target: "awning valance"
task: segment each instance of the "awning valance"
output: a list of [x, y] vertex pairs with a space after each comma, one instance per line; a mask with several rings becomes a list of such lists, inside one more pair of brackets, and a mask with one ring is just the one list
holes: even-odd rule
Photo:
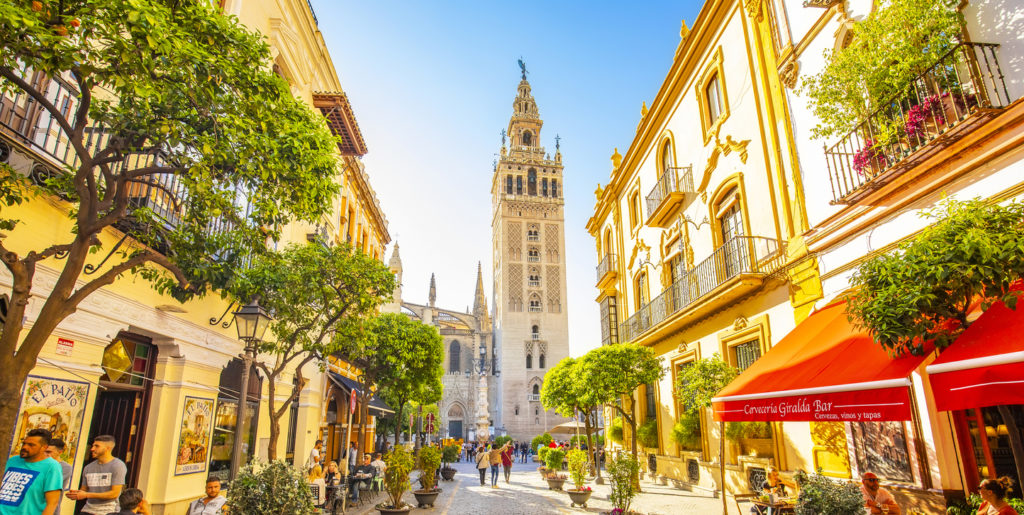
[[873, 342], [869, 334], [852, 326], [847, 319], [845, 302], [836, 302], [812, 314], [720, 392], [712, 402], [716, 421], [863, 421], [910, 420], [912, 415], [908, 375], [924, 361], [924, 356], [907, 356], [891, 358], [882, 347]]
[[1003, 302], [997, 302], [987, 310], [950, 346], [941, 353], [937, 360], [926, 368], [938, 410], [953, 410], [1009, 404], [1024, 404], [1024, 311], [1019, 304], [1016, 310], [1011, 310]]
[[[336, 385], [346, 392], [356, 391], [357, 396], [361, 394], [361, 385], [356, 381], [335, 372], [330, 372], [329, 376]], [[394, 414], [394, 410], [387, 405], [384, 401], [373, 395], [370, 400], [369, 405], [369, 411], [371, 415], [380, 416], [388, 414]]]

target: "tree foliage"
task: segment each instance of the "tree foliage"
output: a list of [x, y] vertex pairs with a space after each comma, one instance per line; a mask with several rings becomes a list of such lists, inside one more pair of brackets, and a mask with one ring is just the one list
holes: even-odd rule
[[609, 497], [614, 507], [622, 513], [629, 513], [629, 508], [633, 499], [640, 490], [635, 479], [639, 473], [640, 466], [635, 456], [622, 452], [608, 462], [608, 472], [611, 479], [611, 492]]
[[[232, 295], [240, 304], [256, 297], [274, 316], [269, 329], [270, 337], [266, 337], [257, 350], [265, 359], [257, 359], [256, 364], [267, 377], [269, 392], [267, 406], [270, 422], [269, 459], [275, 459], [281, 419], [307, 382], [303, 375], [303, 367], [310, 362], [324, 364], [327, 357], [339, 349], [350, 336], [355, 326], [390, 298], [395, 285], [395, 276], [384, 264], [345, 243], [330, 247], [315, 243], [287, 246], [284, 250], [257, 256], [250, 267], [240, 273], [232, 285]], [[290, 369], [295, 369], [295, 381], [288, 398], [278, 406], [276, 399], [277, 382], [282, 373]]]
[[[369, 398], [374, 391], [391, 406], [399, 410], [411, 401], [427, 404], [439, 401], [442, 395], [443, 357], [443, 340], [435, 327], [410, 319], [407, 315], [396, 313], [383, 313], [367, 320], [356, 335], [339, 344], [334, 354], [358, 368], [358, 377], [362, 387], [361, 420], [367, 420]], [[358, 444], [361, 453], [364, 438], [360, 438]]]
[[825, 50], [826, 65], [821, 73], [803, 78], [801, 92], [809, 97], [811, 106], [820, 124], [811, 131], [815, 138], [841, 136], [852, 130], [872, 111], [882, 106], [882, 102], [907, 91], [915, 77], [935, 63], [957, 44], [963, 25], [962, 15], [947, 2], [931, 0], [888, 0], [865, 19], [853, 25], [851, 43], [840, 50]]
[[832, 515], [856, 515], [864, 513], [864, 498], [857, 484], [844, 481], [840, 482], [818, 473], [808, 475], [800, 470], [795, 477], [799, 490], [796, 511], [797, 515], [816, 515], [826, 513]]
[[416, 466], [422, 471], [422, 476], [420, 481], [424, 491], [433, 491], [436, 484], [436, 475], [437, 471], [440, 466], [442, 457], [442, 450], [434, 446], [427, 445], [420, 448], [417, 454], [417, 461]]
[[[319, 115], [291, 95], [287, 84], [271, 70], [269, 47], [258, 33], [251, 32], [204, 0], [47, 0], [0, 3], [0, 91], [33, 99], [33, 115], [55, 129], [69, 152], [63, 165], [49, 172], [42, 188], [70, 218], [73, 228], [66, 236], [30, 249], [21, 234], [32, 230], [14, 207], [28, 197], [25, 182], [11, 173], [27, 174], [29, 170], [0, 170], [0, 196], [5, 202], [0, 223], [9, 236], [0, 241], [0, 254], [12, 277], [11, 308], [0, 335], [0, 351], [7, 371], [0, 383], [0, 417], [7, 421], [0, 432], [0, 441], [10, 442], [21, 386], [52, 330], [94, 292], [130, 272], [150, 281], [158, 291], [183, 299], [226, 285], [239, 266], [279, 235], [281, 227], [296, 219], [317, 220], [330, 206], [337, 187], [336, 141]], [[98, 251], [115, 226], [132, 237], [96, 275], [82, 276], [90, 255]], [[59, 272], [51, 292], [34, 292], [36, 265], [43, 262]], [[33, 294], [44, 299], [31, 328], [23, 335], [25, 309]], [[48, 92], [59, 83], [67, 93], [68, 106], [58, 103]]]
[[397, 446], [384, 456], [386, 467], [384, 475], [385, 488], [388, 494], [391, 508], [400, 508], [406, 505], [402, 499], [403, 495], [410, 487], [409, 476], [415, 465], [414, 456], [402, 446]]
[[683, 367], [677, 376], [675, 386], [676, 396], [683, 404], [687, 413], [698, 413], [707, 408], [711, 407], [712, 400], [718, 392], [730, 383], [738, 374], [738, 370], [725, 362], [719, 354], [715, 353], [712, 357], [694, 360]]
[[968, 315], [973, 302], [980, 301], [984, 310], [998, 300], [1015, 309], [1019, 294], [1009, 286], [1024, 276], [1024, 203], [993, 205], [980, 200], [957, 201], [948, 198], [922, 216], [934, 222], [893, 252], [877, 256], [861, 264], [850, 282], [856, 288], [848, 299], [848, 313], [853, 323], [870, 331], [874, 340], [892, 354], [908, 352], [919, 354], [925, 352], [925, 342], [932, 341], [940, 349], [952, 343], [961, 330], [969, 326]]
[[[589, 387], [599, 404], [606, 404], [614, 407], [631, 429], [631, 449], [635, 458], [637, 451], [637, 425], [634, 392], [642, 385], [659, 381], [665, 374], [660, 358], [650, 348], [630, 343], [624, 343], [599, 347], [590, 351], [580, 359], [580, 366], [588, 381]], [[615, 402], [626, 398], [629, 405], [625, 407]]]

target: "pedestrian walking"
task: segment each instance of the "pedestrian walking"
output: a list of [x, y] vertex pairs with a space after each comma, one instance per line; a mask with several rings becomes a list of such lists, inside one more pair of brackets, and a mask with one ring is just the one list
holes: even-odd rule
[[504, 474], [505, 483], [509, 485], [512, 465], [513, 463], [513, 446], [509, 443], [502, 448], [501, 457], [501, 461]]
[[84, 467], [82, 477], [82, 484], [80, 490], [68, 490], [66, 497], [73, 500], [86, 500], [86, 505], [82, 508], [81, 513], [96, 515], [107, 515], [120, 509], [118, 499], [124, 487], [127, 473], [127, 468], [124, 462], [113, 456], [112, 452], [116, 444], [114, 437], [109, 435], [100, 435], [95, 438], [90, 449], [90, 454], [95, 459]]
[[356, 447], [356, 443], [354, 441], [350, 443], [350, 447], [347, 452], [347, 462], [349, 474], [352, 474], [358, 464], [358, 451]]
[[70, 490], [73, 471], [71, 465], [60, 459], [66, 447], [65, 442], [59, 438], [53, 438], [46, 450], [46, 455], [57, 461], [61, 468], [62, 472], [62, 491], [57, 503], [57, 507], [54, 513], [59, 515], [60, 511], [61, 501], [66, 491]]
[[502, 460], [501, 455], [505, 448], [504, 446], [501, 448], [496, 448], [492, 445], [491, 451], [488, 454], [487, 452], [491, 470], [491, 488], [498, 488], [497, 484], [499, 468]]
[[489, 467], [489, 463], [488, 454], [482, 445], [475, 454], [476, 464], [480, 477], [480, 485], [485, 486], [487, 468]]
[[8, 458], [0, 489], [0, 515], [54, 515], [60, 498], [63, 479], [60, 465], [47, 455], [46, 451], [51, 441], [51, 433], [44, 429], [33, 429], [28, 432], [22, 441], [21, 448], [18, 455]]

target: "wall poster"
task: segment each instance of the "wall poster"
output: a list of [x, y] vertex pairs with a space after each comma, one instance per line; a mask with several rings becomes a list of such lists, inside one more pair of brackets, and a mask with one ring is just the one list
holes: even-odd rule
[[11, 452], [12, 456], [20, 452], [20, 443], [28, 431], [38, 428], [49, 430], [54, 438], [61, 438], [65, 443], [65, 449], [60, 458], [74, 467], [89, 391], [89, 383], [79, 381], [65, 380], [29, 375], [24, 388]]
[[196, 397], [186, 396], [180, 429], [177, 457], [175, 468], [175, 475], [179, 475], [205, 472], [207, 468], [208, 453], [213, 415], [214, 405], [214, 400]]
[[908, 445], [904, 423], [900, 421], [886, 421], [882, 422], [852, 422], [853, 441], [858, 473], [873, 472], [884, 480], [909, 483], [914, 481], [908, 449]]

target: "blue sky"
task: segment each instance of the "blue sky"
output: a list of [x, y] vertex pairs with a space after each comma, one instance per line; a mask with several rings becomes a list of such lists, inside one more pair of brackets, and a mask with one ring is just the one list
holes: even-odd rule
[[363, 161], [388, 219], [392, 239], [399, 242], [404, 268], [403, 299], [426, 304], [430, 274], [437, 274], [437, 305], [460, 310], [472, 305], [477, 261], [482, 262], [489, 306], [491, 302], [491, 166], [500, 147], [500, 131], [507, 126], [519, 78], [518, 57], [526, 61], [533, 93], [544, 121], [540, 142], [553, 154], [556, 134], [561, 136], [565, 181], [568, 306], [571, 355], [579, 355], [601, 343], [595, 286], [596, 246], [584, 227], [594, 208], [596, 183], [607, 184], [611, 169], [610, 156], [616, 146], [624, 153], [634, 136], [643, 101], [651, 102], [672, 62], [683, 18], [690, 27], [700, 8], [698, 1], [652, 2], [508, 2], [344, 1], [312, 0], [325, 40], [369, 149]]

